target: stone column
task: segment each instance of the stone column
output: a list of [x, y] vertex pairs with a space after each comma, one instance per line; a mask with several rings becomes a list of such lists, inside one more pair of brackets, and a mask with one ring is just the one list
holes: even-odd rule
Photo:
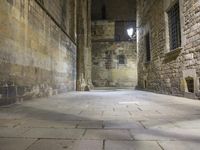
[[80, 91], [88, 91], [92, 87], [91, 76], [91, 15], [91, 0], [78, 0], [77, 3], [77, 47], [77, 90]]

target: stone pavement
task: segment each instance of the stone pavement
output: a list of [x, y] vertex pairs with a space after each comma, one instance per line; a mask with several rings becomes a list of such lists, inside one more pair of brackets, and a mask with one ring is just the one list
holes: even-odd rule
[[111, 90], [105, 91], [101, 90], [89, 92], [72, 92], [48, 98], [37, 99], [10, 106], [0, 107], [0, 150], [200, 150], [200, 102], [184, 98], [162, 95], [148, 92], [125, 89], [127, 90]]

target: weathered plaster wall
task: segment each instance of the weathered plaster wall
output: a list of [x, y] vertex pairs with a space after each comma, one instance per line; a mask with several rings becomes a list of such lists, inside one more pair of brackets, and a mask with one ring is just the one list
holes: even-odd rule
[[75, 90], [76, 74], [76, 44], [72, 41], [76, 41], [75, 37], [76, 29], [74, 25], [76, 24], [75, 13], [75, 1], [71, 0], [64, 1], [60, 0], [51, 0], [51, 4], [49, 0], [45, 0], [40, 5], [34, 0], [2, 0], [0, 4], [0, 79], [0, 105], [15, 102], [16, 100], [42, 96], [46, 96], [70, 90]]
[[[180, 9], [181, 29], [181, 38], [182, 42], [181, 47], [177, 49], [170, 52], [169, 45], [169, 38], [167, 16], [166, 12], [175, 1], [173, 0], [153, 0], [149, 1], [143, 0], [138, 0], [137, 2], [138, 6], [137, 10], [138, 42], [139, 61], [138, 66], [139, 87], [154, 91], [161, 93], [192, 97], [192, 98], [199, 97], [200, 93], [199, 81], [200, 73], [200, 8], [200, 2], [197, 0], [179, 0]], [[149, 32], [150, 34], [151, 60], [151, 62], [146, 63], [145, 41], [144, 36]], [[193, 78], [194, 82], [194, 93], [188, 92], [188, 87], [186, 83], [186, 78], [188, 77]]]
[[[95, 87], [132, 87], [136, 86], [137, 82], [137, 60], [136, 43], [133, 41], [120, 42], [116, 42], [114, 41], [115, 27], [115, 22], [109, 21], [97, 21], [92, 23], [92, 81]], [[119, 56], [121, 56], [122, 54], [125, 58], [125, 63], [120, 65], [119, 60]]]

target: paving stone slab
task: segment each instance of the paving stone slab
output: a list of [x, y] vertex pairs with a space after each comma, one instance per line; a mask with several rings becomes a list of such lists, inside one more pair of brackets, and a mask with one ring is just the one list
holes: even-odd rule
[[156, 142], [142, 141], [106, 141], [105, 144], [105, 150], [162, 150]]
[[26, 120], [22, 125], [21, 123], [21, 127], [34, 128], [75, 128], [79, 122], [80, 121], [55, 121], [39, 120]]
[[197, 119], [193, 120], [181, 120], [177, 122], [176, 122], [173, 124], [181, 128], [190, 129], [200, 129], [200, 119]]
[[191, 140], [200, 141], [200, 130], [194, 129], [180, 129], [176, 128], [178, 129], [139, 129], [137, 130], [133, 129], [130, 131], [133, 137], [137, 140]]
[[21, 125], [23, 122], [23, 120], [11, 119], [0, 119], [0, 127], [13, 127], [11, 128]]
[[30, 129], [22, 128], [14, 128], [4, 127], [0, 127], [0, 138], [13, 137], [23, 137], [23, 134], [29, 130]]
[[151, 119], [153, 120], [149, 120], [141, 121], [141, 122], [144, 126], [146, 128], [166, 128], [164, 129], [173, 128], [177, 128], [177, 126], [170, 121], [166, 119]]
[[139, 122], [133, 121], [104, 121], [104, 128], [107, 129], [107, 128], [110, 129], [136, 129], [143, 128], [141, 124]]
[[84, 132], [84, 130], [82, 129], [69, 129], [53, 128], [33, 128], [31, 129], [23, 135], [25, 136], [23, 137], [34, 138], [47, 138], [54, 139], [52, 138], [65, 139], [80, 139], [82, 136]]
[[34, 143], [37, 139], [30, 139], [14, 138], [0, 138], [0, 150], [26, 150], [30, 145]]
[[90, 129], [96, 129], [94, 128], [99, 129], [101, 129], [103, 126], [103, 121], [80, 121], [80, 123], [79, 123], [77, 128], [80, 128], [87, 129], [85, 128]]
[[162, 146], [164, 150], [199, 150], [200, 148], [200, 143], [195, 141], [191, 142], [193, 141], [159, 141], [160, 145]]
[[86, 132], [85, 136], [82, 138], [85, 139], [95, 140], [100, 139], [100, 140], [105, 139], [120, 140], [132, 140], [132, 136], [131, 138], [130, 134], [128, 130], [106, 130], [100, 129], [96, 130], [92, 129], [88, 129]]
[[80, 140], [75, 141], [61, 140], [57, 140], [44, 139], [37, 141], [37, 142], [30, 146], [27, 150], [102, 150], [103, 146], [103, 141], [88, 140], [84, 140], [78, 141]]

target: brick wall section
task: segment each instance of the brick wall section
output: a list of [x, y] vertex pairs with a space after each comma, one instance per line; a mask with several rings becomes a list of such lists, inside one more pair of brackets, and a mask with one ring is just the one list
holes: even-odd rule
[[[170, 52], [168, 44], [168, 30], [167, 17], [166, 12], [169, 7], [174, 1], [165, 0], [154, 0], [150, 1], [138, 0], [137, 13], [138, 39], [138, 72], [138, 86], [141, 88], [145, 88], [149, 90], [161, 93], [168, 94], [190, 97], [191, 98], [195, 98], [199, 97], [200, 59], [200, 2], [197, 0], [179, 0], [181, 15], [181, 25], [182, 43], [182, 47]], [[147, 63], [145, 59], [146, 58], [145, 41], [144, 37], [148, 31], [150, 34], [151, 53], [152, 61]], [[187, 77], [190, 77], [194, 79], [194, 93], [188, 92], [188, 86], [186, 80]]]
[[12, 103], [20, 99], [52, 95], [57, 93], [71, 90], [75, 90], [76, 74], [76, 46], [74, 42], [73, 36], [67, 36], [69, 25], [67, 22], [74, 21], [65, 18], [66, 28], [60, 28], [59, 25], [62, 26], [60, 1], [55, 0], [50, 3], [46, 0], [44, 2], [44, 8], [46, 8], [55, 20], [55, 22], [38, 4], [35, 0], [3, 0], [0, 4], [1, 13], [0, 14], [0, 87], [0, 105], [5, 104]]

